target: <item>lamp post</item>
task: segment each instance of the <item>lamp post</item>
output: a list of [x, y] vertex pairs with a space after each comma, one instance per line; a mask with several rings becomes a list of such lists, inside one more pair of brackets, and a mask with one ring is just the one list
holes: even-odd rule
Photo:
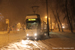
[[[8, 29], [9, 29], [9, 19], [6, 19], [6, 24], [8, 24]], [[8, 30], [8, 31], [9, 31], [9, 30]]]
[[9, 19], [6, 19], [6, 24], [8, 24], [8, 31], [7, 29], [8, 33], [8, 43], [9, 41], [9, 35], [10, 31], [9, 24]]
[[47, 31], [49, 37], [49, 22], [48, 17], [49, 19], [48, 14], [48, 0], [46, 0], [46, 6], [47, 18]]

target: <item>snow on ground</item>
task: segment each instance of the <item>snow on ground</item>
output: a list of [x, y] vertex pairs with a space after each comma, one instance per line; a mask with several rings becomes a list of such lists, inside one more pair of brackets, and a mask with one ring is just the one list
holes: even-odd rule
[[12, 43], [10, 44], [1, 48], [1, 50], [49, 50], [46, 45], [41, 42], [39, 41], [41, 40], [37, 41], [25, 40], [21, 40], [23, 41]]
[[49, 39], [41, 40], [43, 43], [50, 47], [51, 50], [75, 50], [75, 34], [71, 34], [62, 32], [57, 33], [59, 32], [50, 32], [50, 38]]

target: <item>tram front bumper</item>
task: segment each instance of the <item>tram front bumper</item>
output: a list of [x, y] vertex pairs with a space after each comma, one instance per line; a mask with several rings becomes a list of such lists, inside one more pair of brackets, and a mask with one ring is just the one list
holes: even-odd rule
[[29, 40], [36, 40], [40, 39], [40, 36], [26, 36], [26, 39]]

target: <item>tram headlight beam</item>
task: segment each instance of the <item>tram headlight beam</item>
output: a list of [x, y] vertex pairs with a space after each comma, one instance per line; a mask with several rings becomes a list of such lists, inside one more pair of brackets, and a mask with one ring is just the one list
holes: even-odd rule
[[35, 33], [34, 36], [37, 36], [37, 33]]
[[29, 36], [29, 34], [26, 35]]

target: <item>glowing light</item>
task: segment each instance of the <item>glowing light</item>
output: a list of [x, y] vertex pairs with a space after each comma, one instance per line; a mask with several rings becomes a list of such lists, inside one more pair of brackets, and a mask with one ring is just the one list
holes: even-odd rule
[[26, 35], [29, 36], [29, 34]]
[[26, 44], [28, 44], [24, 42], [26, 41], [22, 40], [22, 44]]
[[25, 40], [27, 41], [23, 40], [22, 41], [21, 40], [22, 44], [28, 44], [29, 41]]
[[20, 23], [16, 24], [19, 25], [20, 25]]
[[47, 16], [44, 17], [47, 18]]
[[20, 29], [17, 29], [17, 31], [20, 31]]
[[64, 28], [65, 28], [65, 26], [61, 27]]
[[36, 32], [34, 35], [35, 36], [37, 36]]
[[35, 21], [37, 19], [28, 19], [28, 21]]
[[20, 24], [19, 22], [18, 24]]
[[[42, 49], [45, 49], [47, 47], [42, 43], [40, 41], [38, 42], [37, 41], [31, 41], [31, 40], [23, 40], [19, 42], [11, 43], [7, 46], [2, 47], [1, 50], [33, 50], [34, 48], [38, 48], [38, 50], [42, 50]], [[37, 50], [37, 49], [36, 50]]]

